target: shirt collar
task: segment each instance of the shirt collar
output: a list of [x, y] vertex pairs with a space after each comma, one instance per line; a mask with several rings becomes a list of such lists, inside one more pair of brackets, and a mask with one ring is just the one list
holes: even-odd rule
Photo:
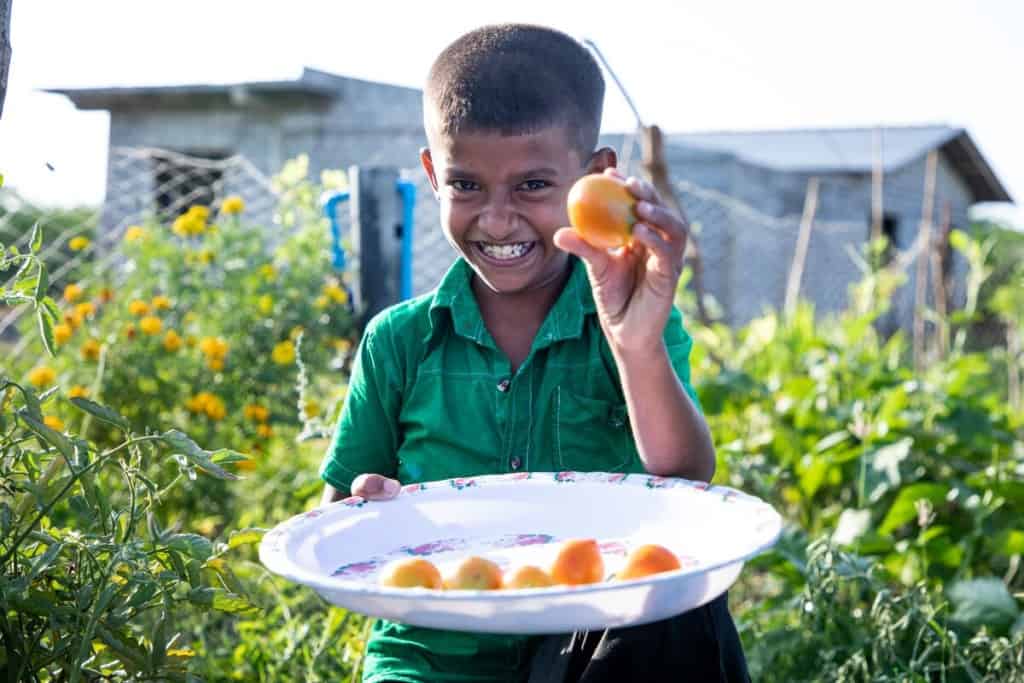
[[[496, 347], [484, 324], [476, 298], [471, 288], [472, 269], [463, 257], [459, 257], [446, 272], [436, 290], [429, 308], [430, 338], [436, 334], [446, 311], [456, 334], [485, 346]], [[580, 336], [586, 316], [597, 313], [584, 263], [575, 256], [570, 256], [571, 274], [564, 288], [538, 331], [535, 347], [541, 348], [555, 342]]]

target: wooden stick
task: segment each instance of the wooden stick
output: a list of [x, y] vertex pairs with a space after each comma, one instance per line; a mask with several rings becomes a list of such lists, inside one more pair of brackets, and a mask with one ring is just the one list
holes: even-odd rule
[[915, 285], [915, 302], [913, 326], [913, 349], [915, 366], [919, 371], [924, 369], [925, 361], [925, 313], [930, 245], [938, 156], [937, 150], [933, 150], [928, 153], [926, 161], [924, 190], [921, 221], [919, 228], [919, 237], [921, 248], [918, 252]]
[[[670, 180], [667, 163], [664, 154], [664, 146], [662, 133], [656, 125], [642, 127], [643, 153], [642, 163], [646, 175], [664, 201], [677, 211], [687, 225], [689, 224], [685, 210]], [[695, 293], [699, 319], [705, 325], [709, 325], [713, 322], [705, 306], [705, 292], [703, 278], [703, 266], [700, 249], [695, 235], [690, 231], [687, 241], [686, 257], [692, 268], [693, 276], [691, 282]]]
[[1008, 322], [1006, 328], [1008, 378], [1008, 402], [1011, 408], [1015, 412], [1021, 411], [1023, 398], [1022, 393], [1021, 371], [1019, 359], [1022, 351], [1020, 329], [1014, 322]]
[[808, 181], [803, 211], [794, 255], [789, 274], [785, 296], [784, 313], [788, 319], [795, 313], [798, 302], [799, 292], [809, 246], [809, 242], [818, 200], [819, 178], [811, 177]]
[[941, 357], [945, 357], [949, 350], [948, 295], [948, 285], [945, 266], [949, 247], [949, 238], [951, 230], [951, 202], [947, 199], [943, 204], [940, 230], [931, 250], [931, 262], [934, 306], [939, 320], [938, 325], [938, 352]]

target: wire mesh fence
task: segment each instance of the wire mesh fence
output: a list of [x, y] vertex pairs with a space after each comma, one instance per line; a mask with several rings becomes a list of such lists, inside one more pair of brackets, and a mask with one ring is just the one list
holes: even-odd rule
[[[279, 215], [281, 197], [270, 178], [243, 157], [199, 158], [153, 148], [114, 148], [110, 155], [106, 201], [98, 210], [70, 215], [44, 211], [32, 206], [7, 189], [0, 188], [0, 242], [24, 249], [29, 238], [25, 216], [36, 214], [47, 236], [44, 256], [59, 259], [51, 274], [55, 288], [73, 275], [84, 285], [101, 278], [116, 282], [118, 268], [124, 265], [117, 246], [129, 226], [154, 218], [166, 223], [195, 203], [217, 209], [226, 196], [237, 195], [245, 201], [247, 219], [279, 231], [295, 218]], [[748, 321], [767, 307], [781, 307], [800, 227], [801, 192], [788, 188], [775, 192], [783, 200], [767, 203], [707, 186], [688, 174], [675, 170], [674, 186], [700, 244], [706, 293], [717, 318], [736, 324]], [[848, 176], [822, 176], [821, 189], [802, 280], [801, 294], [812, 301], [820, 312], [838, 311], [847, 303], [849, 286], [862, 275], [853, 254], [864, 245], [870, 230], [870, 198]], [[416, 184], [412, 260], [412, 292], [415, 297], [433, 289], [456, 257], [441, 228], [439, 204], [422, 168], [403, 169], [401, 177]], [[891, 236], [909, 279], [893, 300], [893, 326], [906, 326], [913, 314], [913, 265], [921, 250], [913, 205], [920, 216], [920, 189], [895, 182], [885, 186], [885, 201], [910, 215]], [[637, 137], [623, 136], [618, 146], [620, 168], [630, 175], [643, 175]], [[350, 210], [338, 209], [335, 236], [349, 251], [348, 267], [358, 264], [358, 254], [351, 254]], [[0, 310], [0, 339], [9, 339], [23, 309]], [[956, 206], [948, 220], [960, 227], [966, 223], [966, 207]], [[67, 245], [74, 237], [89, 234], [86, 247], [70, 252]], [[16, 340], [8, 353], [21, 352]]]

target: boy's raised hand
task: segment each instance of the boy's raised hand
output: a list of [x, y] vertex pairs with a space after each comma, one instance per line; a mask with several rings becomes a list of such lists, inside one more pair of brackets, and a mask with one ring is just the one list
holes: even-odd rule
[[[589, 245], [573, 228], [562, 228], [553, 236], [556, 246], [581, 258], [586, 264], [601, 324], [613, 350], [625, 352], [651, 352], [659, 348], [674, 300], [677, 283], [681, 275], [689, 228], [683, 219], [664, 205], [654, 187], [645, 181], [631, 177], [626, 180], [628, 189], [638, 200], [636, 207], [637, 221], [633, 227], [633, 241], [630, 246], [610, 251]], [[606, 169], [604, 173], [623, 178], [615, 169]]]
[[399, 493], [401, 486], [399, 481], [377, 474], [361, 474], [354, 479], [350, 489], [353, 496], [359, 496], [368, 500], [387, 500], [393, 498]]

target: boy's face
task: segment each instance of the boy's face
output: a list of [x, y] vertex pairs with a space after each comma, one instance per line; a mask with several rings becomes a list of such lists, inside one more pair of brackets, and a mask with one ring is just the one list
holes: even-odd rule
[[571, 144], [568, 131], [562, 126], [554, 126], [532, 133], [506, 137], [495, 132], [462, 133], [452, 136], [432, 135], [430, 149], [421, 152], [421, 161], [440, 200], [442, 226], [449, 241], [473, 268], [483, 284], [498, 294], [511, 294], [537, 289], [557, 280], [564, 271], [569, 255], [553, 246], [553, 235], [560, 228], [568, 225], [566, 199], [572, 184], [586, 172], [598, 172], [608, 165], [614, 165], [614, 153], [605, 149], [585, 161]]

